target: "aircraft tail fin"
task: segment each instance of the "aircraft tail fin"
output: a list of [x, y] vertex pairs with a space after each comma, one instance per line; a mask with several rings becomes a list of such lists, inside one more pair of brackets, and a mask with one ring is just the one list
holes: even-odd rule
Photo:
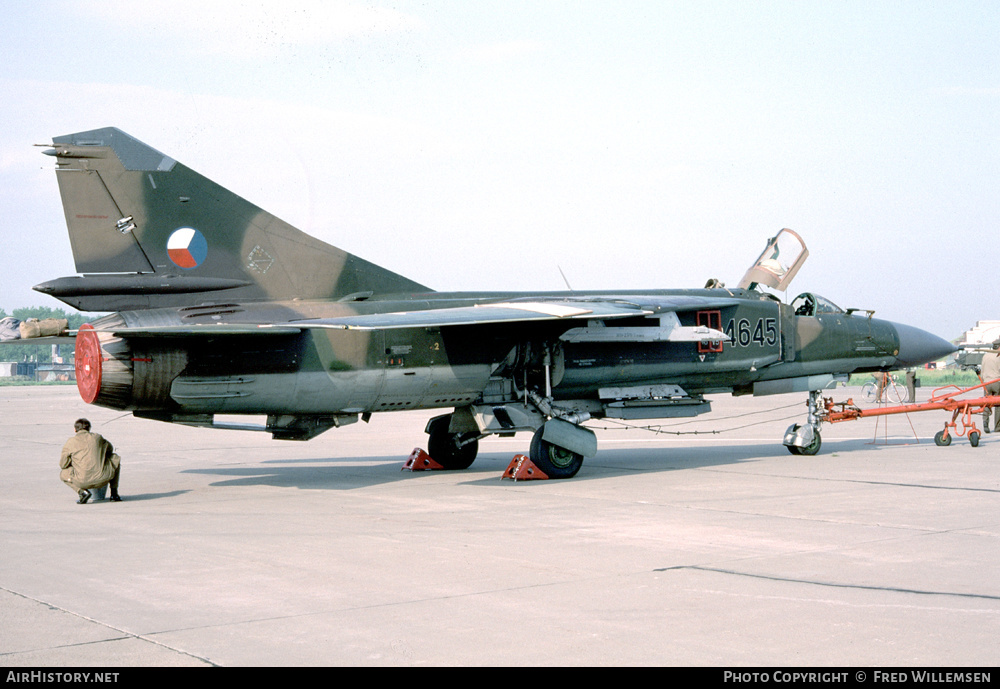
[[61, 278], [35, 287], [83, 310], [106, 311], [192, 304], [192, 294], [204, 302], [225, 300], [338, 299], [349, 295], [424, 292], [429, 288], [311, 237], [178, 162], [115, 128], [105, 128], [53, 138], [53, 148], [44, 152], [57, 158], [57, 176], [76, 267], [85, 277]]

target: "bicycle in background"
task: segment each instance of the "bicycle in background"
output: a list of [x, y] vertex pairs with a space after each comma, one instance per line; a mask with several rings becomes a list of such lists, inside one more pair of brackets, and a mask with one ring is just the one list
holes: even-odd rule
[[901, 382], [896, 375], [885, 372], [880, 374], [873, 374], [872, 379], [863, 385], [861, 391], [861, 398], [867, 403], [903, 403], [909, 398], [905, 382]]

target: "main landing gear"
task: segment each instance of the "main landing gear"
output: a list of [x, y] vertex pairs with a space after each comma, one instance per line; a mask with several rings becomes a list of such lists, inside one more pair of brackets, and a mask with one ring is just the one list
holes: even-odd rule
[[532, 439], [529, 452], [529, 459], [544, 473], [551, 478], [571, 478], [576, 475], [583, 463], [584, 456], [570, 450], [551, 443], [544, 439], [544, 427], [537, 429]]
[[[593, 431], [561, 418], [539, 419], [541, 424], [534, 432], [530, 446], [529, 458], [541, 472], [549, 478], [571, 478], [578, 473], [585, 457], [595, 456], [597, 448], [596, 436]], [[425, 430], [429, 435], [427, 454], [445, 469], [458, 470], [469, 468], [478, 453], [478, 440], [486, 434], [466, 424], [472, 420], [459, 413], [435, 417], [429, 421]], [[518, 430], [530, 430], [536, 423], [532, 425]]]
[[428, 424], [426, 431], [429, 435], [428, 444], [428, 454], [446, 469], [455, 470], [467, 469], [474, 461], [478, 453], [478, 433], [469, 431], [450, 433], [451, 415], [446, 415], [433, 418]]

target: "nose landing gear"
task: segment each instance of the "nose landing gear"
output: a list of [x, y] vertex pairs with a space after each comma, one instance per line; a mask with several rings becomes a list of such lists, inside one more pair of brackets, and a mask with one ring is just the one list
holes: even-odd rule
[[809, 393], [807, 422], [803, 424], [794, 424], [787, 429], [784, 436], [783, 443], [792, 454], [811, 456], [817, 454], [821, 446], [819, 407], [819, 402], [821, 391], [813, 391]]

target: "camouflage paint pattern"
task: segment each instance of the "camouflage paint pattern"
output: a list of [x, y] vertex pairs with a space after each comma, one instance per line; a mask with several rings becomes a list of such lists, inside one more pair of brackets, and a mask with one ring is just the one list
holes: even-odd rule
[[[109, 128], [56, 137], [52, 149], [76, 266], [84, 276], [55, 279], [35, 288], [84, 310], [117, 312], [93, 323], [104, 359], [94, 403], [165, 421], [210, 425], [215, 414], [267, 414], [269, 430], [278, 438], [303, 439], [374, 412], [421, 408], [455, 408], [451, 431], [475, 429], [472, 419], [495, 419], [481, 433], [531, 429], [548, 415], [679, 414], [709, 410], [704, 393], [760, 394], [785, 389], [770, 383], [812, 384], [816, 377], [881, 370], [938, 358], [953, 350], [949, 344], [921, 330], [844, 312], [816, 295], [802, 295], [814, 308], [788, 306], [754, 288], [552, 293], [440, 293], [309, 236], [119, 130]], [[498, 302], [525, 310], [525, 318], [490, 319]], [[666, 384], [682, 390], [673, 398], [641, 390]], [[429, 313], [423, 327], [407, 327], [407, 314]], [[528, 401], [531, 394], [546, 396], [541, 406]], [[512, 415], [529, 421], [504, 421]]]

